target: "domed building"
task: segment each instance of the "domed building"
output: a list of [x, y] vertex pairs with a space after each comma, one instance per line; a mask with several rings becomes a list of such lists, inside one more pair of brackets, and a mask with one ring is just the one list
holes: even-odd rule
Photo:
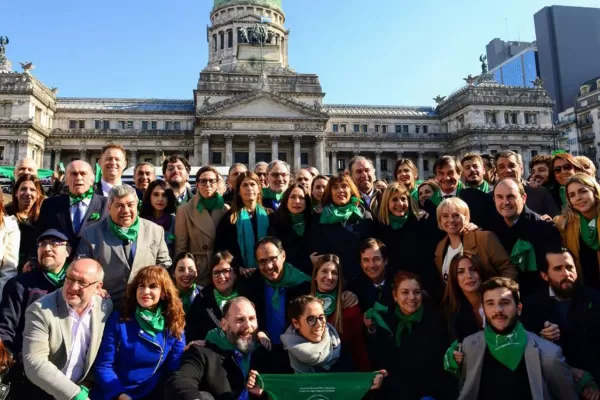
[[359, 153], [373, 159], [378, 177], [391, 178], [397, 158], [412, 158], [425, 178], [432, 174], [433, 161], [441, 154], [459, 154], [469, 151], [492, 153], [505, 149], [515, 150], [522, 154], [526, 166], [534, 154], [550, 152], [558, 132], [552, 124], [552, 101], [539, 82], [534, 88], [509, 87], [497, 84], [488, 74], [467, 78], [465, 86], [453, 94], [436, 98], [437, 106], [383, 106], [326, 104], [318, 75], [295, 71], [288, 61], [290, 31], [285, 26], [286, 18], [281, 0], [214, 0], [207, 35], [209, 57], [208, 64], [200, 73], [193, 99], [173, 100], [57, 97], [57, 91], [46, 86], [31, 74], [32, 65], [24, 65], [24, 73], [13, 73], [4, 46], [0, 47], [0, 88], [0, 163], [12, 165], [18, 159], [27, 156], [35, 158], [41, 167], [50, 168], [58, 163], [81, 158], [93, 163], [99, 158], [101, 147], [109, 142], [125, 145], [129, 166], [144, 161], [160, 164], [165, 155], [183, 153], [197, 166], [208, 164], [227, 166], [239, 161], [252, 167], [259, 161], [286, 160], [295, 171], [310, 164], [325, 174], [345, 169], [350, 158]]

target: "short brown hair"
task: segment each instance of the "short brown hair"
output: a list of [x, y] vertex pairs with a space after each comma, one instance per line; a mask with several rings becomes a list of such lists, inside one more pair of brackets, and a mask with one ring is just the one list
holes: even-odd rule
[[351, 192], [351, 196], [357, 198], [357, 205], [361, 202], [361, 197], [358, 189], [352, 180], [350, 176], [343, 173], [332, 176], [329, 180], [326, 188], [322, 198], [322, 205], [326, 206], [333, 203], [332, 189], [334, 184], [343, 182], [349, 185]]
[[421, 288], [422, 289], [423, 289], [422, 284], [420, 277], [416, 274], [411, 272], [400, 270], [394, 276], [392, 285], [394, 293], [397, 290], [401, 283], [407, 280], [414, 280], [418, 283]]
[[191, 167], [187, 159], [183, 156], [178, 154], [179, 155], [172, 155], [165, 158], [162, 165], [162, 171], [163, 175], [165, 175], [167, 168], [168, 164], [171, 163], [177, 163], [175, 162], [180, 161], [183, 163], [188, 175], [191, 170]]
[[206, 166], [204, 166], [199, 169], [196, 173], [195, 178], [196, 178], [196, 182], [197, 184], [199, 180], [201, 175], [206, 172], [212, 172], [216, 174], [217, 179], [220, 179], [220, 175], [217, 169], [214, 167], [210, 165]]
[[462, 157], [460, 163], [462, 167], [465, 161], [469, 161], [476, 160], [480, 162], [483, 167], [483, 160], [480, 154], [471, 152], [469, 153], [467, 153]]
[[513, 280], [509, 278], [505, 277], [494, 277], [482, 283], [480, 287], [480, 291], [482, 298], [486, 292], [494, 290], [499, 288], [503, 288], [508, 289], [511, 293], [516, 304], [519, 304], [520, 302], [519, 284]]
[[367, 238], [360, 244], [359, 251], [361, 255], [368, 249], [374, 249], [377, 247], [380, 251], [382, 256], [385, 261], [388, 261], [388, 254], [386, 245], [378, 238]]
[[434, 174], [436, 174], [438, 169], [442, 168], [446, 166], [451, 166], [453, 165], [455, 170], [459, 174], [461, 173], [461, 169], [459, 163], [458, 165], [454, 157], [447, 155], [445, 155], [440, 157], [434, 162], [433, 169]]
[[122, 145], [118, 144], [107, 144], [101, 148], [101, 158], [107, 150], [111, 149], [115, 149], [119, 150], [124, 154], [122, 155], [126, 156], [126, 151], [124, 147]]

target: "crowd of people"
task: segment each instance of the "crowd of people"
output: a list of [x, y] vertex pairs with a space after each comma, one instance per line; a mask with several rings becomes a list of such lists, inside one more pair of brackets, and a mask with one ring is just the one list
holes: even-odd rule
[[103, 148], [97, 172], [84, 160], [71, 161], [47, 191], [42, 186], [33, 160], [23, 159], [16, 163], [12, 193], [0, 201], [0, 399], [182, 399], [249, 399], [255, 397], [283, 398], [276, 391], [312, 382], [350, 392], [357, 399], [600, 399], [600, 237], [600, 190], [593, 161], [561, 151], [533, 157], [528, 178], [520, 154], [504, 150], [491, 155], [468, 153], [461, 157], [441, 156], [433, 165], [433, 177], [421, 177], [411, 159], [399, 159], [394, 167], [395, 182], [376, 180], [372, 161], [362, 156], [353, 157], [347, 170], [329, 177], [310, 167], [293, 172], [285, 161], [259, 162], [251, 171], [244, 164], [233, 164], [225, 178], [213, 166], [202, 166], [190, 184], [190, 163], [181, 155], [165, 157], [160, 180], [150, 162], [135, 165], [134, 187], [120, 182], [127, 158], [123, 146], [110, 144]]

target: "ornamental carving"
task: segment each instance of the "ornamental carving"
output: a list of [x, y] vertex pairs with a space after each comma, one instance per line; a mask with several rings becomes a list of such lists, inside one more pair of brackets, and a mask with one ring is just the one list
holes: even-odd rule
[[232, 123], [224, 122], [204, 122], [202, 123], [202, 127], [203, 129], [224, 130], [228, 130], [232, 129]]
[[271, 123], [265, 123], [253, 122], [245, 123], [233, 123], [231, 128], [238, 130], [279, 130], [277, 131], [284, 130], [299, 130], [294, 128], [297, 126], [293, 124]]

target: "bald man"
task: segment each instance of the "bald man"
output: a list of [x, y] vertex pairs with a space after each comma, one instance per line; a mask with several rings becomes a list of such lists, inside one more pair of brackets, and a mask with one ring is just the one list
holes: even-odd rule
[[25, 158], [17, 161], [15, 165], [14, 173], [15, 179], [15, 183], [17, 179], [18, 180], [20, 176], [26, 174], [30, 174], [37, 175], [38, 167], [37, 163], [31, 158]]
[[107, 212], [106, 197], [95, 193], [93, 188], [94, 174], [90, 165], [86, 161], [76, 160], [67, 165], [65, 181], [68, 188], [68, 193], [44, 200], [42, 204], [38, 225], [39, 232], [43, 232], [49, 229], [57, 229], [68, 237], [70, 246], [75, 250], [78, 246], [81, 233], [85, 228], [99, 221], [105, 217]]

